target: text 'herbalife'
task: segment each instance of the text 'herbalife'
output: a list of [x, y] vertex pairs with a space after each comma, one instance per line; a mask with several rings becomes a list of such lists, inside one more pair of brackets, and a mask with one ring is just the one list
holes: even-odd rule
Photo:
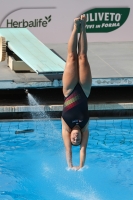
[[40, 18], [41, 19], [36, 19], [33, 21], [26, 21], [24, 18], [23, 20], [18, 22], [19, 21], [14, 21], [13, 19], [9, 20], [7, 20], [7, 28], [19, 28], [34, 27], [47, 27], [48, 24], [51, 20], [51, 15], [47, 17], [45, 15], [44, 19]]

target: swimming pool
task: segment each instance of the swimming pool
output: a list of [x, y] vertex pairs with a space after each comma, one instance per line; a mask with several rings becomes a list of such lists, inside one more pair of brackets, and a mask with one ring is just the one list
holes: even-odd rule
[[[64, 146], [61, 135], [61, 120], [35, 121], [22, 121], [0, 122], [0, 199], [3, 200], [69, 200], [133, 200], [133, 123], [133, 119], [113, 119], [108, 120], [90, 120], [89, 131], [90, 129], [90, 136], [87, 148], [87, 156], [85, 166], [81, 171], [73, 171], [68, 169], [66, 163]], [[74, 163], [78, 165], [79, 157], [78, 150], [79, 152], [79, 147], [73, 147], [73, 153]], [[15, 131], [19, 129], [26, 129], [28, 128], [33, 128], [34, 132], [22, 134], [15, 134]]]

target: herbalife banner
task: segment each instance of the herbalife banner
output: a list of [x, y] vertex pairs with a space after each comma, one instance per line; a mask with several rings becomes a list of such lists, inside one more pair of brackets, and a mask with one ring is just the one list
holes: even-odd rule
[[85, 14], [87, 19], [86, 24], [86, 30], [89, 43], [90, 42], [101, 42], [124, 41], [133, 41], [133, 25], [132, 21], [133, 17], [133, 0], [127, 0], [125, 4], [119, 0], [118, 1], [112, 0], [111, 2], [107, 2], [104, 0], [99, 0], [90, 3], [90, 1], [86, 0], [82, 1], [74, 0], [60, 1], [62, 0], [48, 1], [45, 0], [31, 1], [32, 0], [19, 2], [16, 0], [12, 1], [6, 0], [0, 0], [3, 6], [0, 9], [0, 26], [10, 28], [19, 28], [23, 27], [27, 28], [39, 39], [44, 43], [67, 43], [72, 29], [73, 23], [73, 19], [81, 15], [81, 14]]

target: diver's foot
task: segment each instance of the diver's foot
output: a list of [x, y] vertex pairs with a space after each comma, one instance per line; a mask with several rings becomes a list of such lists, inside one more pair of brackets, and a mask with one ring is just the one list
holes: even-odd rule
[[85, 14], [84, 14], [80, 16], [81, 22], [81, 26], [84, 27], [85, 27], [86, 23], [86, 18]]
[[75, 28], [79, 28], [81, 23], [81, 18], [79, 17], [80, 18], [75, 18], [74, 21], [74, 26]]

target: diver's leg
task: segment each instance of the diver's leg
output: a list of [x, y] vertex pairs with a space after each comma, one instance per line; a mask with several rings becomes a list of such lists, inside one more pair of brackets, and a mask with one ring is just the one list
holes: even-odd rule
[[87, 55], [87, 39], [85, 26], [86, 22], [86, 19], [84, 15], [81, 15], [81, 19], [80, 36], [78, 46], [78, 54], [79, 70], [79, 82], [81, 85], [87, 97], [88, 97], [90, 93], [92, 80], [90, 66], [88, 62]]
[[74, 88], [78, 81], [78, 68], [77, 45], [77, 31], [80, 24], [80, 18], [76, 18], [74, 21], [74, 25], [68, 44], [68, 51], [66, 64], [64, 72], [62, 82], [63, 80], [63, 90], [64, 96], [68, 96]]

